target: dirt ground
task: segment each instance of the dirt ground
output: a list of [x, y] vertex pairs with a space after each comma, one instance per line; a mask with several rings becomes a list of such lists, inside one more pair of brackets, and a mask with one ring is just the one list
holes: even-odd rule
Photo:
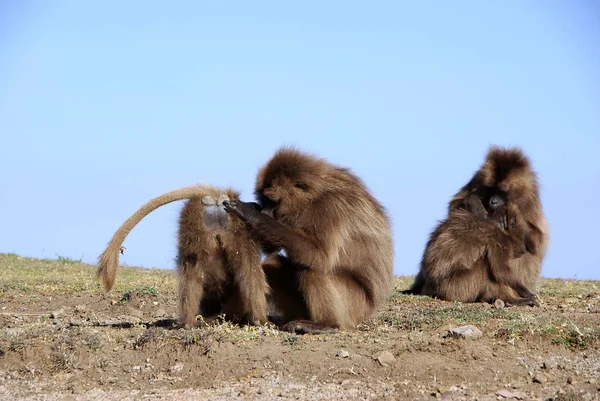
[[[600, 400], [600, 282], [543, 279], [539, 289], [541, 307], [504, 308], [490, 305], [450, 303], [392, 292], [387, 306], [354, 332], [300, 336], [279, 332], [274, 326], [240, 327], [220, 320], [203, 329], [178, 329], [171, 326], [176, 316], [175, 271], [119, 267], [116, 289], [104, 295], [94, 277], [95, 267], [65, 258], [54, 260], [30, 259], [11, 254], [0, 254], [0, 400], [16, 400], [237, 399], [260, 400], [299, 399], [315, 400], [328, 399], [486, 400], [509, 399], [538, 400]], [[483, 336], [466, 339], [448, 335], [450, 329], [471, 324], [479, 329]], [[406, 289], [412, 279], [398, 276], [395, 289]]]

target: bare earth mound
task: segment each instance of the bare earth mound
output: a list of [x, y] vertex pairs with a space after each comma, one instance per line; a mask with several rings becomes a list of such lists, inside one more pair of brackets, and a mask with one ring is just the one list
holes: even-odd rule
[[[600, 400], [600, 281], [543, 280], [539, 289], [542, 307], [505, 308], [498, 306], [453, 303], [392, 293], [388, 305], [355, 332], [298, 336], [280, 332], [272, 326], [243, 328], [219, 321], [210, 323], [206, 328], [189, 330], [175, 329], [171, 325], [176, 318], [175, 271], [119, 267], [116, 289], [104, 295], [94, 277], [95, 267], [67, 259], [39, 260], [0, 253], [0, 400], [28, 399], [33, 400], [210, 399], [214, 400], [329, 399], [489, 400], [504, 399], [543, 400]], [[453, 328], [473, 324], [483, 335], [467, 339], [448, 334]], [[395, 283], [398, 290], [407, 288], [412, 279], [400, 276]]]

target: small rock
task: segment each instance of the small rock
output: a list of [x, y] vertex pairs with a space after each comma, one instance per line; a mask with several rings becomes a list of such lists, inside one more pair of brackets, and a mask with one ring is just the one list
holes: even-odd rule
[[337, 352], [336, 356], [342, 358], [348, 358], [349, 356], [349, 355], [348, 351], [342, 349]]
[[55, 325], [59, 324], [59, 320], [58, 319], [54, 319], [53, 318], [52, 323]]
[[183, 370], [184, 366], [182, 363], [179, 363], [175, 365], [171, 367], [170, 367], [169, 371], [172, 373], [179, 373]]
[[166, 311], [164, 309], [160, 308], [156, 310], [154, 314], [157, 317], [162, 317], [166, 315]]
[[576, 383], [576, 382], [572, 377], [568, 377], [567, 380], [567, 384], [571, 384], [572, 385]]
[[80, 385], [77, 384], [72, 387], [72, 393], [76, 395], [79, 395], [85, 393], [85, 389]]
[[379, 362], [381, 366], [387, 366], [395, 361], [395, 357], [394, 356], [391, 352], [387, 351], [384, 351], [373, 355], [373, 359], [375, 359]]
[[494, 307], [497, 309], [503, 309], [505, 307], [505, 303], [504, 301], [500, 299], [496, 299], [494, 303]]
[[5, 334], [10, 337], [14, 337], [19, 335], [20, 334], [22, 330], [20, 330], [16, 328], [9, 328], [5, 329]]
[[538, 374], [533, 377], [532, 382], [535, 383], [544, 384], [545, 380], [543, 376]]
[[501, 389], [496, 392], [496, 394], [504, 398], [513, 399], [517, 399], [522, 400], [524, 396], [517, 392], [506, 389]]
[[51, 314], [51, 318], [55, 319], [62, 315], [64, 315], [65, 311], [64, 308], [61, 308], [57, 310], [52, 312]]
[[447, 336], [458, 338], [472, 339], [476, 339], [482, 337], [482, 332], [476, 327], [472, 325], [464, 325], [466, 326], [461, 326], [453, 329], [449, 331]]
[[596, 384], [597, 380], [593, 378], [591, 380], [590, 378], [587, 382], [592, 385]]

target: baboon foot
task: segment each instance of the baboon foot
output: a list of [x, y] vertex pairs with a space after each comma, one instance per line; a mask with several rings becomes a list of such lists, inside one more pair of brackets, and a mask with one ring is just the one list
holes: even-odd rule
[[536, 299], [533, 297], [530, 297], [526, 298], [518, 298], [505, 302], [506, 307], [515, 306], [525, 306], [538, 307], [540, 306]]
[[204, 224], [207, 229], [226, 229], [228, 221], [226, 212], [223, 204], [229, 200], [229, 197], [225, 194], [221, 194], [218, 199], [215, 200], [212, 196], [208, 195], [204, 196], [201, 201], [204, 206]]
[[267, 317], [268, 321], [272, 323], [278, 327], [282, 327], [283, 326], [288, 322], [283, 315], [279, 314], [278, 315], [269, 314]]
[[282, 326], [282, 330], [285, 331], [298, 334], [311, 334], [332, 333], [337, 332], [338, 328], [328, 324], [314, 322], [306, 320], [295, 320], [289, 322]]

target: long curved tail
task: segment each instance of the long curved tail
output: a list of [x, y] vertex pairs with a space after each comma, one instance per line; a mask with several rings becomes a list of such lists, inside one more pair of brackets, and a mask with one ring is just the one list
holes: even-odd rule
[[177, 189], [154, 198], [141, 207], [123, 223], [119, 229], [114, 234], [106, 248], [98, 258], [98, 266], [96, 276], [102, 280], [105, 291], [110, 291], [114, 285], [119, 258], [119, 254], [122, 244], [129, 233], [142, 219], [153, 211], [162, 206], [175, 201], [184, 200], [199, 196], [212, 195], [220, 190], [212, 186], [198, 184]]

